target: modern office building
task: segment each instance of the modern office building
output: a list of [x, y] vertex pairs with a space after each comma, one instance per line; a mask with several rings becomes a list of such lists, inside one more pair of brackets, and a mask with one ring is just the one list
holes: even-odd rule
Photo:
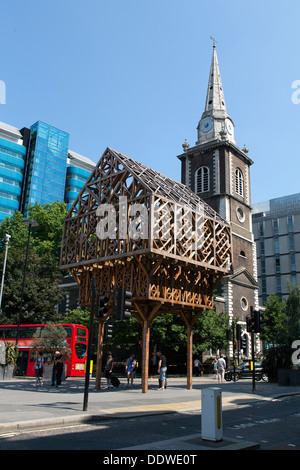
[[30, 127], [30, 137], [27, 161], [26, 160], [25, 185], [24, 198], [22, 208], [22, 212], [26, 213], [29, 205], [34, 205], [36, 202], [40, 204], [51, 203], [64, 200], [64, 193], [66, 177], [66, 171], [69, 141], [69, 134], [45, 123], [39, 121]]
[[0, 221], [4, 220], [4, 218], [13, 214], [15, 210], [19, 209], [23, 184], [23, 179], [25, 167], [26, 154], [27, 150], [23, 143], [23, 136], [20, 130], [12, 126], [0, 122]]
[[258, 203], [253, 205], [252, 211], [253, 231], [257, 249], [257, 265], [258, 275], [260, 304], [264, 303], [269, 295], [275, 294], [282, 298], [288, 297], [288, 283], [300, 283], [300, 193], [292, 195], [281, 197]]
[[93, 161], [74, 152], [69, 149], [69, 134], [61, 130], [40, 121], [38, 121], [29, 128], [24, 127], [20, 130], [17, 128], [4, 123], [0, 123], [0, 222], [6, 217], [12, 215], [15, 210], [19, 210], [25, 215], [29, 205], [49, 203], [56, 201], [65, 201], [69, 210], [95, 165]]
[[96, 164], [89, 159], [79, 154], [69, 150], [68, 153], [66, 173], [65, 193], [64, 197], [64, 201], [66, 202], [68, 211], [70, 209], [78, 194], [86, 182], [89, 177]]

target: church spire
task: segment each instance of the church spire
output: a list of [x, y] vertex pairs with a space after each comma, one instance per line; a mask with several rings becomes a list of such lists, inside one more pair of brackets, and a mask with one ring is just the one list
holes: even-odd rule
[[196, 144], [197, 145], [210, 141], [217, 140], [229, 140], [235, 143], [233, 133], [234, 129], [234, 125], [228, 113], [227, 113], [223, 88], [220, 73], [216, 49], [215, 40], [212, 38], [214, 42], [207, 92], [204, 112], [198, 125], [198, 140]]
[[206, 113], [212, 114], [217, 111], [217, 112], [221, 111], [226, 113], [226, 108], [224, 94], [221, 79], [217, 56], [215, 42], [213, 46], [213, 51], [210, 72], [206, 99], [205, 112]]

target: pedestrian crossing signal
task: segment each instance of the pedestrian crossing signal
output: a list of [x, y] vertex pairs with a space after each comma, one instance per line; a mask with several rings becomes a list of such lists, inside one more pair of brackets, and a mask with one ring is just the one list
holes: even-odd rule
[[101, 319], [108, 313], [108, 309], [107, 307], [109, 300], [109, 298], [105, 296], [101, 295], [98, 295], [97, 298], [96, 312], [95, 314], [96, 318]]
[[132, 308], [132, 304], [130, 300], [128, 300], [132, 298], [132, 292], [126, 290], [122, 288], [118, 288], [117, 299], [117, 306], [116, 317], [117, 321], [120, 321], [126, 319], [130, 319], [131, 315], [130, 309]]

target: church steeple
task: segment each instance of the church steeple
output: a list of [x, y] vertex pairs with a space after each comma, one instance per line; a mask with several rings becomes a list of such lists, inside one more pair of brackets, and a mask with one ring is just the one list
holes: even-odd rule
[[235, 144], [234, 135], [234, 125], [228, 113], [227, 113], [223, 88], [220, 73], [216, 49], [215, 42], [214, 43], [208, 85], [206, 98], [205, 109], [197, 128], [198, 130], [198, 140], [195, 145], [198, 145], [209, 141], [220, 140], [229, 140]]

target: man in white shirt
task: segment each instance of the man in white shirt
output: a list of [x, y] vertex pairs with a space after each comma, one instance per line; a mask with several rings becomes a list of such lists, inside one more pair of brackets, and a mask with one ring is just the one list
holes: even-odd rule
[[218, 374], [218, 382], [224, 382], [224, 378], [226, 366], [226, 363], [224, 359], [223, 355], [221, 355], [217, 362]]

